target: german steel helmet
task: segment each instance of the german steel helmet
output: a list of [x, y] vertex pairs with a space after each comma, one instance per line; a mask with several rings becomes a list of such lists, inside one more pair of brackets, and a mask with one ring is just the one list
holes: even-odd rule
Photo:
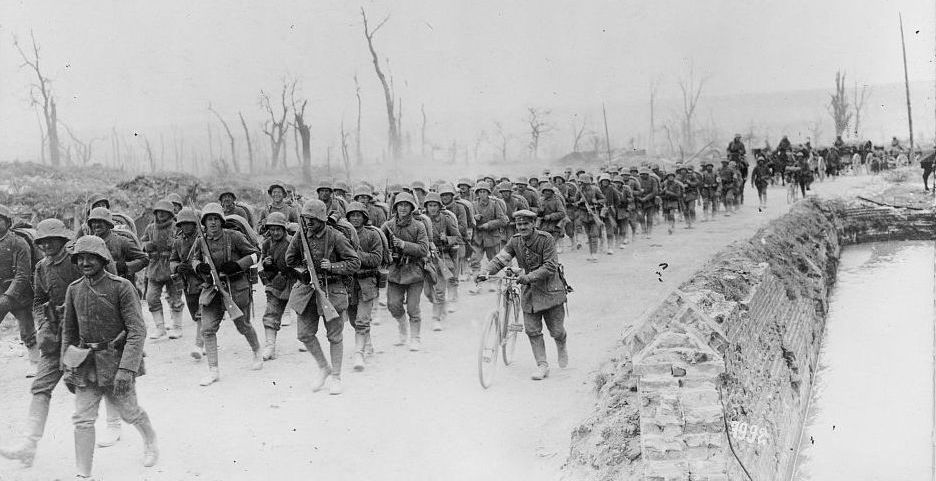
[[540, 185], [540, 192], [549, 191], [551, 191], [555, 193], [555, 186], [550, 183], [545, 182]]
[[180, 194], [176, 193], [171, 193], [166, 196], [166, 200], [170, 201], [173, 204], [177, 204], [180, 208], [184, 205], [183, 199]]
[[430, 192], [426, 194], [426, 195], [423, 201], [424, 206], [431, 202], [435, 202], [440, 204], [440, 206], [442, 205], [441, 198], [440, 194], [436, 192]]
[[474, 188], [475, 192], [478, 192], [482, 190], [486, 191], [489, 193], [491, 192], [491, 188], [489, 184], [485, 181], [481, 181], [476, 184]]
[[156, 202], [153, 208], [153, 212], [162, 211], [166, 212], [173, 216], [175, 216], [174, 206], [173, 208], [172, 202], [167, 199], [164, 199]]
[[508, 191], [513, 191], [513, 185], [509, 182], [506, 181], [499, 183], [496, 188], [497, 192]]
[[449, 194], [453, 195], [457, 192], [456, 191], [455, 187], [450, 184], [446, 183], [444, 183], [439, 186], [438, 191], [439, 195]]
[[284, 193], [284, 196], [287, 192], [287, 189], [284, 182], [278, 181], [274, 181], [274, 182], [270, 184], [267, 191], [268, 195], [272, 196], [272, 193], [273, 189], [278, 187], [282, 189]]
[[314, 219], [317, 219], [323, 222], [327, 222], [327, 209], [325, 203], [318, 199], [310, 199], [305, 202], [302, 208], [301, 215], [305, 217], [310, 217]]
[[277, 226], [287, 229], [287, 221], [286, 217], [283, 213], [279, 212], [272, 212], [266, 219], [265, 226]]
[[351, 190], [349, 186], [346, 182], [340, 181], [336, 181], [333, 186], [333, 190], [347, 193]]
[[209, 215], [214, 215], [219, 217], [223, 222], [225, 218], [224, 212], [222, 206], [217, 203], [213, 202], [205, 205], [202, 211], [200, 221], [203, 225], [205, 223], [206, 219]]
[[92, 206], [102, 201], [106, 203], [109, 209], [110, 203], [108, 197], [102, 193], [97, 193], [92, 195], [89, 201], [89, 205]]
[[360, 184], [355, 187], [353, 193], [353, 198], [356, 199], [360, 196], [365, 196], [372, 200], [373, 197], [372, 188], [365, 184]]
[[111, 256], [109, 251], [103, 240], [99, 237], [92, 235], [85, 235], [75, 241], [72, 251], [72, 262], [77, 263], [77, 254], [93, 254], [98, 256], [104, 261], [105, 265], [111, 261]]
[[57, 238], [61, 238], [65, 240], [69, 240], [73, 237], [73, 233], [69, 230], [61, 220], [53, 218], [49, 218], [39, 222], [36, 227], [36, 242], [46, 239]]
[[366, 219], [369, 218], [368, 211], [367, 213], [366, 206], [362, 203], [357, 201], [349, 203], [346, 214], [346, 218], [350, 216], [351, 213], [356, 212], [361, 213]]
[[198, 216], [194, 210], [188, 207], [185, 207], [178, 213], [177, 218], [177, 224], [188, 222], [193, 224], [198, 223]]
[[87, 220], [89, 227], [92, 220], [100, 220], [104, 221], [109, 224], [112, 229], [115, 225], [114, 222], [113, 217], [109, 209], [104, 207], [97, 207], [92, 209]]
[[414, 210], [417, 208], [417, 205], [413, 195], [407, 192], [402, 192], [396, 195], [394, 202], [393, 207], [402, 202], [406, 202], [410, 204]]
[[235, 201], [237, 200], [237, 196], [236, 195], [233, 191], [233, 189], [225, 189], [227, 190], [223, 190], [219, 195], [218, 198], [219, 202], [225, 195], [230, 195]]

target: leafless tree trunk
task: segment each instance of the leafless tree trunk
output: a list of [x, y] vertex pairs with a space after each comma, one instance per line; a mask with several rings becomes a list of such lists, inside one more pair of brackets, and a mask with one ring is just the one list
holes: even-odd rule
[[345, 176], [346, 180], [350, 181], [350, 161], [349, 144], [348, 137], [351, 135], [345, 131], [344, 124], [344, 120], [342, 120], [340, 126], [340, 145], [342, 158], [345, 171]]
[[184, 138], [178, 137], [178, 133], [174, 128], [173, 137], [173, 145], [175, 168], [180, 172], [183, 170], [182, 157], [184, 153]]
[[156, 171], [156, 165], [152, 150], [150, 143], [148, 139], [145, 135], [141, 135], [144, 142], [144, 145], [147, 156], [148, 161], [150, 170], [150, 172], [155, 173]]
[[36, 74], [37, 82], [30, 85], [30, 95], [32, 104], [41, 106], [46, 128], [46, 134], [48, 141], [51, 165], [60, 166], [60, 147], [57, 126], [58, 121], [56, 105], [49, 78], [43, 74], [40, 65], [40, 48], [31, 30], [31, 57], [27, 55], [22, 49], [16, 37], [14, 37], [13, 42], [23, 61], [20, 67], [28, 67]]
[[294, 132], [297, 130], [301, 138], [302, 152], [301, 166], [303, 178], [306, 183], [311, 183], [312, 179], [311, 172], [311, 158], [310, 143], [311, 137], [309, 125], [304, 122], [304, 114], [308, 101], [307, 99], [303, 100], [298, 106], [295, 92], [298, 81], [293, 80], [290, 90], [290, 97], [294, 118]]
[[362, 106], [360, 91], [360, 87], [357, 76], [355, 73], [354, 77], [355, 89], [355, 93], [357, 101], [357, 116], [355, 140], [355, 155], [356, 163], [360, 165], [363, 163], [363, 157], [361, 145], [361, 128]]
[[244, 131], [248, 150], [248, 171], [253, 174], [254, 171], [254, 156], [250, 134], [244, 117], [242, 112], [238, 112], [238, 114], [242, 127]]
[[36, 110], [37, 121], [41, 135], [41, 138], [39, 156], [41, 165], [46, 163], [46, 158], [45, 154], [46, 150], [47, 137], [42, 118], [40, 115], [38, 108]]
[[209, 152], [208, 156], [210, 162], [214, 162], [215, 159], [214, 152], [213, 135], [210, 123], [207, 124], [208, 142]]
[[160, 168], [164, 170], [166, 169], [165, 160], [165, 150], [164, 137], [162, 132], [160, 132], [160, 155], [159, 160]]
[[265, 92], [261, 91], [260, 98], [261, 107], [270, 115], [270, 119], [265, 122], [263, 126], [263, 132], [269, 137], [271, 146], [271, 168], [276, 169], [282, 151], [284, 159], [283, 163], [285, 164], [285, 153], [283, 149], [285, 143], [287, 110], [286, 97], [287, 86], [284, 79], [280, 98], [281, 112], [274, 113], [273, 108], [269, 97]]
[[871, 90], [868, 85], [863, 85], [859, 93], [857, 80], [854, 85], [853, 108], [854, 106], [854, 133], [856, 138], [859, 138], [860, 132], [860, 122], [862, 113], [865, 107], [865, 105], [871, 93]]
[[845, 74], [841, 71], [837, 71], [835, 81], [835, 90], [830, 96], [830, 102], [827, 108], [834, 121], [835, 126], [836, 136], [840, 136], [847, 131], [853, 114], [850, 110], [845, 85]]
[[222, 125], [228, 137], [232, 157], [231, 164], [235, 172], [240, 173], [239, 165], [237, 159], [236, 144], [235, 139], [227, 123], [213, 107], [209, 102], [208, 110], [213, 113]]
[[92, 138], [86, 143], [80, 140], [68, 126], [68, 125], [60, 121], [59, 123], [64, 127], [67, 133], [72, 140], [73, 141], [75, 150], [83, 166], [87, 166], [92, 156], [93, 145], [96, 140], [101, 140], [97, 138]]
[[114, 167], [118, 167], [122, 166], [122, 161], [120, 145], [120, 139], [115, 127], [112, 127], [112, 141], [114, 160]]
[[425, 111], [425, 105], [421, 103], [422, 126], [421, 124], [421, 156], [425, 158], [426, 138], [426, 129], [427, 119]]
[[[486, 140], [487, 136], [486, 132], [482, 129], [475, 138], [473, 149], [473, 158], [475, 163], [479, 162], [478, 161], [480, 147], [483, 141]], [[468, 163], [466, 157], [466, 164]]]
[[548, 124], [546, 119], [551, 111], [529, 107], [526, 121], [530, 129], [530, 141], [528, 146], [531, 158], [535, 160], [538, 159], [539, 144], [543, 135], [551, 131], [552, 127]]
[[375, 28], [370, 30], [365, 11], [361, 6], [361, 11], [364, 29], [364, 33], [372, 59], [376, 74], [383, 88], [385, 99], [388, 121], [388, 142], [390, 146], [391, 154], [394, 161], [399, 160], [401, 156], [401, 141], [399, 129], [400, 120], [396, 113], [394, 98], [394, 94], [381, 68], [373, 42], [374, 37], [381, 27], [384, 26], [389, 19], [389, 15], [379, 22]]
[[656, 154], [655, 135], [656, 128], [655, 123], [655, 103], [658, 87], [657, 81], [652, 81], [650, 85], [650, 127], [648, 147], [648, 154], [652, 156]]
[[823, 132], [822, 120], [818, 118], [809, 124], [810, 134], [810, 139], [814, 145], [819, 143]]
[[507, 157], [508, 144], [512, 137], [510, 134], [506, 133], [501, 122], [497, 121], [495, 123], [495, 132], [499, 138], [499, 149], [501, 156], [501, 160], [506, 163]]
[[579, 147], [585, 131], [587, 123], [587, 117], [581, 117], [581, 124], [577, 124], [575, 120], [579, 117], [577, 114], [573, 116], [571, 123], [571, 128], [573, 136], [572, 151], [575, 152], [579, 152]]
[[686, 77], [679, 79], [679, 84], [682, 94], [682, 116], [683, 142], [681, 146], [684, 151], [695, 151], [695, 128], [694, 123], [697, 106], [707, 78], [696, 79], [694, 67], [690, 62], [689, 70]]

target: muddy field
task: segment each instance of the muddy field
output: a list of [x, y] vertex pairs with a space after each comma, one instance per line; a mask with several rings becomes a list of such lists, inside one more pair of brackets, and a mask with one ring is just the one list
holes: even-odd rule
[[[552, 370], [549, 379], [538, 383], [528, 379], [534, 364], [524, 337], [518, 341], [518, 362], [500, 370], [493, 386], [484, 391], [477, 382], [476, 353], [481, 319], [494, 307], [495, 295], [489, 292], [470, 297], [464, 284], [458, 311], [450, 315], [443, 332], [432, 332], [424, 322], [422, 352], [414, 353], [392, 345], [397, 328], [384, 309], [376, 313], [382, 324], [373, 329], [377, 355], [362, 374], [349, 371], [353, 331], [345, 327], [344, 395], [311, 392], [310, 383], [315, 369], [310, 355], [298, 351], [294, 324], [280, 333], [279, 358], [266, 364], [261, 372], [248, 370], [250, 353], [245, 340], [227, 323], [219, 334], [222, 381], [205, 389], [197, 384], [208, 368], [188, 357], [195, 326], [187, 321], [183, 340], [147, 342], [147, 375], [138, 380], [139, 398], [158, 430], [161, 456], [158, 467], [140, 468], [142, 441], [133, 428], [125, 425], [119, 445], [96, 451], [95, 474], [105, 480], [139, 479], [154, 480], [308, 479], [312, 475], [329, 479], [559, 479], [569, 451], [570, 431], [594, 411], [593, 374], [626, 329], [699, 268], [715, 252], [786, 212], [785, 192], [780, 186], [769, 189], [769, 209], [758, 213], [751, 189], [741, 213], [669, 235], [659, 228], [651, 240], [641, 239], [594, 264], [586, 263], [583, 251], [560, 255], [575, 293], [570, 298], [569, 338], [570, 366], [560, 370], [555, 365], [555, 345], [547, 341]], [[71, 477], [74, 462], [71, 424], [72, 396], [60, 385], [53, 398], [49, 424], [33, 469], [24, 470], [15, 462], [0, 460], [0, 480], [45, 480]], [[8, 441], [21, 429], [29, 399], [25, 361], [18, 350], [4, 347], [0, 352], [0, 442]], [[872, 194], [879, 198], [894, 185], [880, 177], [861, 176], [816, 183], [812, 192], [821, 196]], [[6, 321], [0, 334], [5, 339], [15, 336], [14, 324]], [[253, 321], [260, 332], [261, 299]], [[429, 303], [423, 302], [423, 315], [430, 313]], [[911, 170], [910, 180], [915, 183], [918, 170]], [[923, 190], [913, 182], [908, 189]]]

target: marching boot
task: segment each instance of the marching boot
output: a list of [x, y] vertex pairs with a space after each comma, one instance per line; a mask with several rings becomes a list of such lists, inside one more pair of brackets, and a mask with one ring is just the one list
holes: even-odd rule
[[353, 370], [359, 372], [365, 370], [365, 347], [367, 340], [367, 334], [360, 332], [355, 332], [355, 350], [353, 354]]
[[531, 379], [536, 380], [542, 380], [546, 378], [549, 372], [548, 363], [546, 359], [546, 351], [545, 342], [542, 335], [529, 337], [530, 343], [537, 366], [531, 376]]
[[408, 337], [408, 333], [407, 329], [408, 319], [406, 315], [396, 319], [398, 324], [399, 336], [399, 341], [393, 345], [397, 346], [402, 346], [406, 344]]
[[371, 333], [369, 332], [365, 335], [365, 339], [364, 352], [366, 357], [374, 357], [375, 352], [372, 341]]
[[263, 366], [263, 357], [258, 337], [255, 329], [250, 325], [248, 325], [244, 333], [244, 335], [253, 354], [253, 358], [251, 364], [250, 370], [261, 370]]
[[276, 355], [276, 343], [278, 331], [274, 329], [270, 328], [265, 328], [265, 345], [263, 351], [263, 360], [266, 361], [270, 360], [275, 359]]
[[420, 320], [413, 321], [412, 318], [409, 323], [410, 329], [409, 351], [416, 352], [421, 349], [420, 328]]
[[445, 300], [437, 303], [432, 304], [433, 313], [432, 314], [433, 328], [432, 326], [433, 331], [443, 331], [442, 321], [445, 311]]
[[343, 363], [343, 341], [333, 343], [329, 342], [330, 350], [331, 370], [333, 376], [340, 377]]
[[106, 448], [114, 445], [120, 440], [121, 434], [121, 420], [119, 410], [108, 397], [105, 397], [106, 427], [104, 436], [97, 440], [97, 447]]
[[561, 341], [557, 339], [556, 342], [558, 358], [558, 366], [561, 368], [566, 368], [568, 364], [568, 355], [566, 341], [564, 337]]
[[20, 460], [25, 467], [31, 467], [36, 454], [38, 441], [41, 439], [49, 412], [50, 396], [42, 394], [38, 394], [32, 396], [27, 423], [27, 434], [25, 439], [18, 445], [0, 447], [0, 455], [9, 459], [13, 459]]
[[148, 336], [150, 340], [155, 340], [160, 339], [166, 336], [167, 332], [165, 328], [165, 321], [163, 311], [152, 311], [151, 313], [155, 327], [155, 330]]
[[90, 480], [93, 462], [93, 458], [95, 445], [95, 433], [94, 426], [86, 429], [75, 429], [74, 433], [75, 445], [76, 467], [77, 470], [76, 479], [83, 479]]
[[190, 354], [194, 360], [199, 361], [205, 355], [204, 338], [201, 332], [201, 322], [200, 318], [195, 320], [196, 326], [196, 333], [195, 346]]
[[452, 313], [456, 312], [457, 308], [458, 298], [458, 285], [448, 285], [446, 294], [447, 302], [447, 312]]
[[182, 324], [183, 313], [180, 309], [179, 311], [172, 310], [170, 314], [171, 314], [171, 324], [168, 330], [168, 339], [178, 339], [183, 337]]
[[38, 364], [40, 356], [38, 345], [39, 344], [35, 344], [27, 350], [28, 354], [28, 359], [29, 365], [25, 378], [35, 378], [37, 374], [38, 368]]
[[156, 440], [156, 435], [148, 415], [144, 413], [141, 421], [135, 425], [135, 426], [142, 436], [144, 443], [143, 467], [152, 467], [158, 463], [159, 452]]
[[206, 336], [204, 338], [204, 346], [209, 368], [209, 374], [201, 380], [199, 384], [202, 386], [209, 386], [220, 379], [218, 364], [218, 360], [217, 339], [216, 335]]
[[308, 351], [312, 356], [319, 368], [319, 370], [313, 381], [312, 387], [312, 391], [316, 392], [322, 389], [331, 373], [331, 369], [329, 367], [317, 338], [314, 337], [304, 344]]

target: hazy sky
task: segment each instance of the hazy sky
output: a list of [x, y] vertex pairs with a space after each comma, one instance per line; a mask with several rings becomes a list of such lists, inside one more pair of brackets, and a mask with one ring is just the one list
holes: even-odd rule
[[[389, 57], [398, 92], [404, 98], [404, 123], [415, 124], [419, 105], [424, 103], [428, 112], [478, 113], [518, 122], [526, 105], [562, 106], [643, 100], [651, 78], [661, 78], [661, 96], [676, 96], [676, 76], [692, 61], [697, 71], [710, 75], [707, 94], [722, 94], [830, 87], [836, 70], [842, 68], [860, 82], [873, 84], [903, 81], [896, 11], [903, 11], [912, 80], [934, 79], [934, 4], [920, 0], [807, 0], [771, 1], [681, 0], [603, 1], [403, 0], [363, 3], [373, 24], [389, 12], [392, 16], [375, 41], [382, 57]], [[260, 89], [275, 91], [284, 74], [301, 78], [303, 94], [310, 99], [309, 114], [315, 131], [334, 132], [342, 118], [352, 124], [355, 114], [353, 74], [359, 74], [366, 111], [365, 126], [383, 136], [383, 100], [362, 35], [358, 2], [281, 0], [264, 2], [167, 0], [151, 1], [5, 1], [0, 2], [0, 158], [34, 154], [38, 134], [35, 115], [27, 105], [30, 72], [18, 68], [19, 58], [12, 44], [13, 34], [26, 41], [31, 28], [41, 44], [46, 71], [53, 79], [61, 117], [83, 135], [99, 135], [114, 127], [143, 130], [187, 122], [209, 122], [208, 101], [232, 121], [240, 109], [255, 125], [263, 118], [257, 102]]]

